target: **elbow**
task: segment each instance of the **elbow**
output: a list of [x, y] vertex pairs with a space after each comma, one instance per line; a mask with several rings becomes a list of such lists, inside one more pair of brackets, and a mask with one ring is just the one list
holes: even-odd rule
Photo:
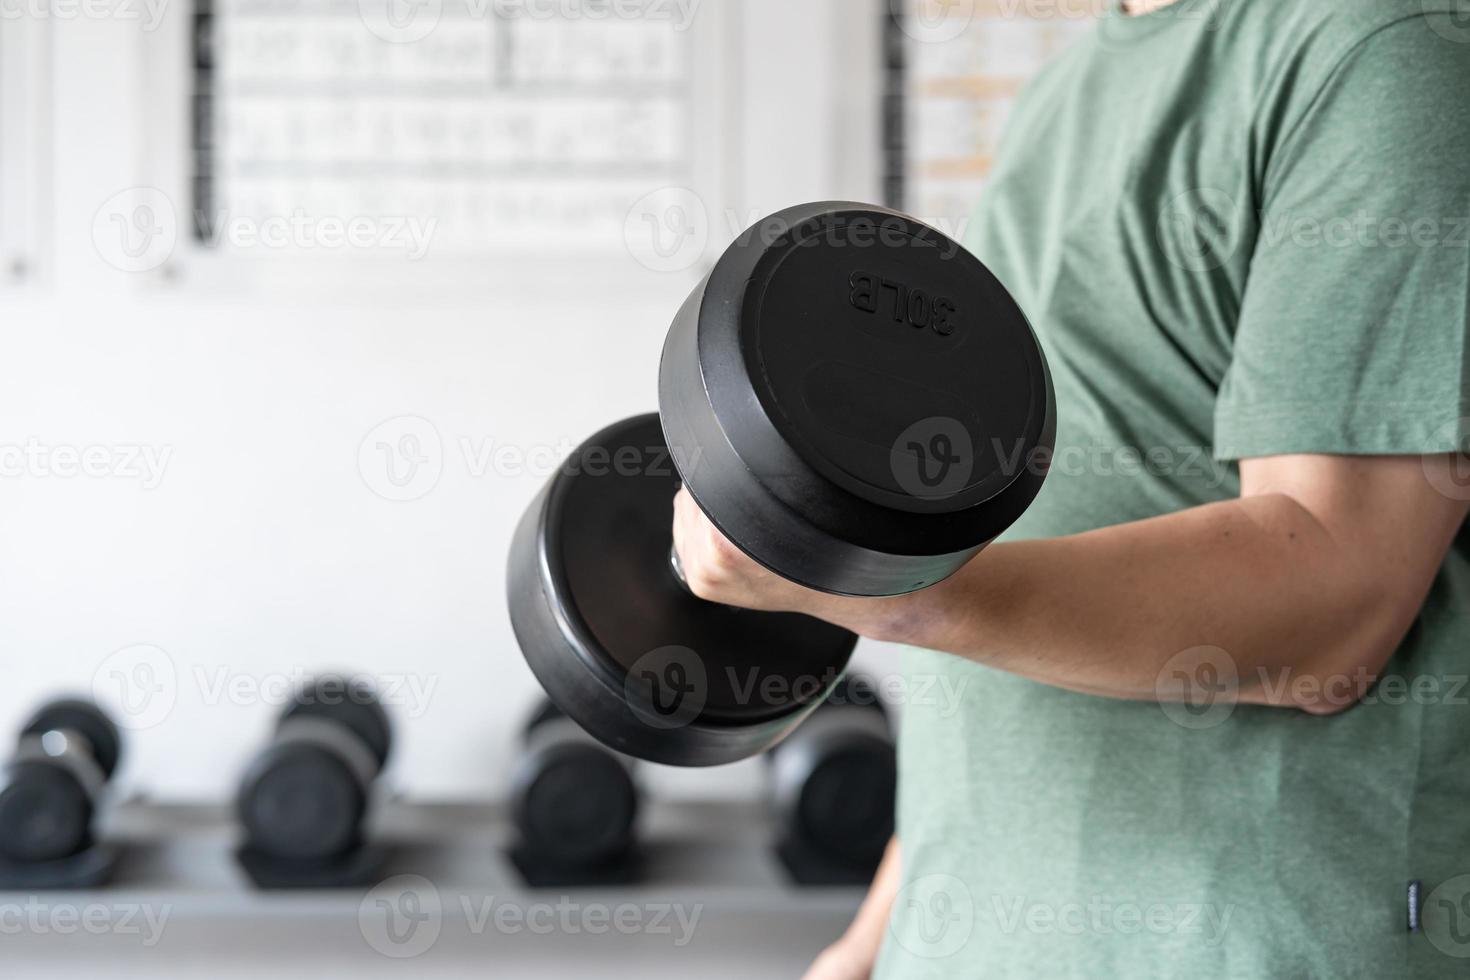
[[1280, 706], [1295, 709], [1311, 716], [1324, 718], [1338, 715], [1363, 702], [1377, 682], [1383, 666], [1360, 660], [1355, 663], [1344, 665], [1343, 669], [1317, 670], [1299, 675], [1298, 680], [1288, 685], [1284, 697], [1274, 702]]
[[1372, 691], [1418, 615], [1419, 606], [1396, 601], [1381, 595], [1359, 598], [1351, 613], [1341, 616], [1334, 640], [1323, 646], [1327, 653], [1300, 674], [1300, 682], [1286, 685], [1284, 706], [1292, 707], [1314, 717], [1334, 717], [1362, 703]]
[[1349, 692], [1339, 696], [1329, 696], [1312, 699], [1301, 699], [1292, 706], [1304, 713], [1316, 717], [1332, 717], [1342, 713], [1361, 702], [1366, 694], [1365, 692]]

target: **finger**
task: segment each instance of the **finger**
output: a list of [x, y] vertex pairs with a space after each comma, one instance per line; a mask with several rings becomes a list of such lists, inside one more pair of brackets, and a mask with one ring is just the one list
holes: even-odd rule
[[696, 517], [698, 511], [687, 491], [681, 488], [674, 498], [673, 507], [673, 528], [674, 546], [679, 557], [686, 570], [691, 567], [690, 563], [697, 558], [698, 539]]

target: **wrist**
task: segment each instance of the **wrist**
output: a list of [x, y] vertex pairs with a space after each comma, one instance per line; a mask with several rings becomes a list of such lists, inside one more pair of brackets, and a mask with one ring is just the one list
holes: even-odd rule
[[800, 588], [784, 610], [814, 617], [841, 627], [869, 639], [888, 640], [895, 631], [893, 609], [896, 599], [841, 596]]

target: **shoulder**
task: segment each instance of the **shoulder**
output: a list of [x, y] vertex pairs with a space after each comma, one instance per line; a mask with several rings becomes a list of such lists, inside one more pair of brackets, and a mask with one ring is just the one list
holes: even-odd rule
[[1464, 17], [1463, 0], [1198, 0], [1213, 9], [1213, 28], [1231, 43], [1251, 38], [1271, 60], [1288, 60], [1307, 68], [1316, 67], [1329, 72], [1378, 35], [1390, 34], [1395, 45], [1443, 49], [1447, 42], [1456, 46], [1449, 49], [1462, 58], [1470, 59], [1470, 24]]
[[1463, 0], [1191, 0], [1216, 6], [1214, 49], [1219, 57], [1235, 66], [1250, 94], [1260, 144], [1268, 157], [1278, 154], [1299, 132], [1331, 132], [1344, 141], [1424, 140], [1425, 132], [1450, 126], [1460, 95], [1470, 84], [1470, 22], [1455, 10]]

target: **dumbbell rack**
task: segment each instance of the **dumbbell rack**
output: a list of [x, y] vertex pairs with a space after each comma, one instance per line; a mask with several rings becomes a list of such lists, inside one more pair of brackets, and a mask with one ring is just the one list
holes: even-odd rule
[[[790, 883], [770, 847], [771, 828], [762, 808], [754, 803], [649, 803], [642, 819], [644, 873], [639, 883], [620, 887], [527, 889], [504, 852], [512, 834], [505, 808], [495, 804], [427, 804], [388, 799], [374, 817], [374, 836], [392, 849], [383, 877], [418, 874], [432, 883], [442, 904], [441, 930], [432, 947], [414, 957], [417, 968], [469, 976], [492, 965], [511, 969], [500, 976], [559, 975], [627, 977], [627, 955], [648, 966], [644, 974], [719, 976], [722, 962], [739, 977], [765, 962], [773, 976], [797, 972], [797, 964], [840, 934], [861, 901], [861, 888], [801, 888]], [[4, 957], [23, 976], [60, 956], [77, 963], [93, 962], [107, 975], [231, 976], [321, 976], [324, 969], [359, 980], [396, 967], [394, 959], [372, 948], [359, 919], [368, 890], [264, 891], [253, 889], [231, 856], [236, 834], [228, 809], [215, 806], [165, 805], [138, 799], [113, 807], [105, 829], [108, 839], [126, 844], [126, 853], [110, 887], [82, 892], [0, 893], [0, 926], [38, 904], [44, 910], [139, 909], [168, 914], [160, 943], [144, 948], [138, 935], [22, 928], [3, 935]], [[475, 922], [460, 910], [510, 906], [522, 910], [561, 902], [580, 908], [677, 905], [700, 916], [688, 945], [674, 948], [672, 935], [509, 930]], [[548, 959], [567, 966], [545, 973]]]

